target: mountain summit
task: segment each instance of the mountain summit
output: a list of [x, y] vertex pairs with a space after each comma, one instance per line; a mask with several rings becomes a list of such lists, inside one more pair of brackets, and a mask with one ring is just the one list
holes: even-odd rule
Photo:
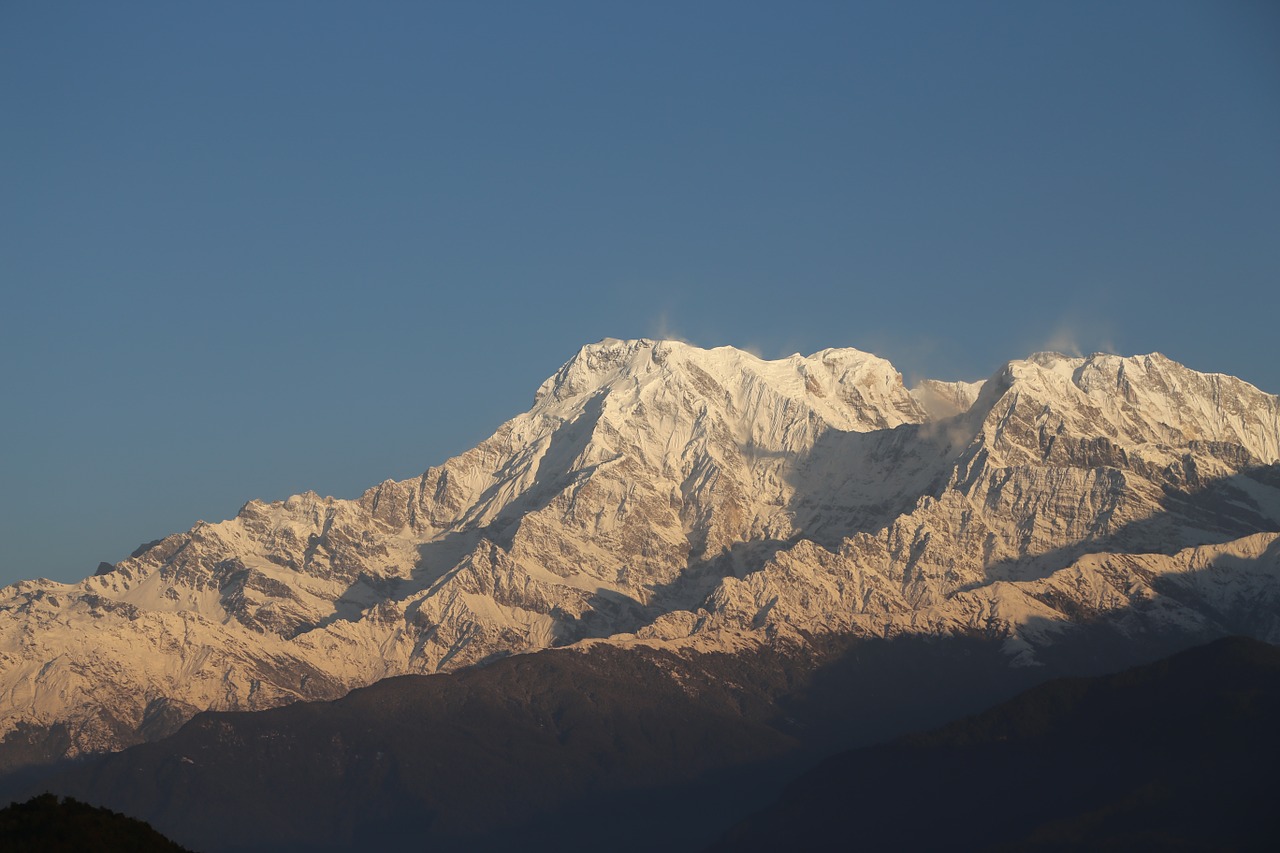
[[1103, 624], [1123, 638], [1159, 629], [1201, 638], [1236, 632], [1280, 642], [1280, 401], [1236, 378], [1195, 372], [1160, 355], [1069, 357], [1043, 353], [1009, 363], [984, 383], [925, 382], [909, 390], [890, 363], [855, 349], [833, 349], [771, 361], [728, 347], [705, 350], [677, 342], [605, 340], [583, 348], [537, 390], [533, 405], [476, 447], [411, 480], [383, 482], [352, 501], [302, 494], [274, 504], [250, 500], [233, 519], [165, 537], [76, 585], [28, 580], [0, 590], [0, 726], [7, 746], [60, 755], [115, 748], [166, 733], [201, 709], [264, 709], [300, 699], [332, 698], [391, 675], [448, 671], [522, 652], [589, 641], [660, 646], [679, 652], [805, 643], [818, 634], [1002, 636], [1010, 664], [1034, 666], [1063, 633]]

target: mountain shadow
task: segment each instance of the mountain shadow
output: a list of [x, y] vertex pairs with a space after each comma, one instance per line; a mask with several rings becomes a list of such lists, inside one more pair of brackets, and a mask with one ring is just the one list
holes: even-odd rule
[[839, 850], [849, 849], [1037, 851], [1096, 850], [1271, 850], [1280, 834], [1280, 813], [1274, 808], [1275, 769], [1280, 749], [1280, 648], [1237, 636], [1194, 648], [1161, 661], [1106, 677], [1063, 679], [1041, 685], [993, 709], [933, 731], [833, 757], [794, 781], [775, 804], [733, 827], [710, 851]]

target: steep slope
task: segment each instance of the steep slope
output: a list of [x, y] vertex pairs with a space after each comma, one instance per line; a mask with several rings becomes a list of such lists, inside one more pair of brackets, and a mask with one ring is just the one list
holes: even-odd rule
[[821, 850], [844, 849], [855, 836], [860, 846], [909, 850], [1272, 850], [1280, 822], [1272, 803], [1274, 764], [1280, 756], [1280, 737], [1273, 722], [1280, 713], [1280, 648], [1241, 638], [1230, 638], [1113, 676], [1050, 682], [988, 711], [929, 733], [832, 757], [794, 781], [776, 804], [736, 826], [714, 849], [726, 851]]
[[[926, 383], [909, 392], [888, 362], [852, 349], [767, 362], [731, 348], [703, 350], [679, 343], [607, 340], [584, 348], [538, 390], [533, 407], [475, 448], [410, 481], [382, 483], [352, 502], [308, 494], [271, 504], [250, 501], [234, 519], [168, 537], [80, 584], [24, 581], [0, 592], [0, 732], [8, 732], [0, 764], [29, 761], [33, 755], [112, 749], [169, 731], [199, 709], [259, 709], [303, 698], [332, 698], [390, 675], [453, 670], [511, 654], [596, 638], [685, 649], [736, 649], [834, 631], [886, 637], [902, 632], [998, 634], [1014, 661], [1033, 664], [1059, 628], [1124, 612], [1120, 634], [1137, 635], [1164, 618], [1195, 637], [1240, 632], [1269, 637], [1276, 631], [1276, 538], [1257, 535], [1280, 530], [1280, 410], [1276, 398], [1230, 377], [1199, 374], [1160, 356], [1073, 359], [1047, 353], [1010, 364], [983, 384]], [[1224, 583], [1180, 587], [1176, 579], [1203, 562], [1220, 568]]]

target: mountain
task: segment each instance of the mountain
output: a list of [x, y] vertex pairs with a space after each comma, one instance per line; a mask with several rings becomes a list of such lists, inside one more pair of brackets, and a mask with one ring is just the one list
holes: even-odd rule
[[1161, 356], [1072, 358], [1044, 353], [1010, 363], [982, 384], [926, 382], [908, 390], [889, 362], [849, 348], [768, 362], [729, 347], [707, 350], [673, 342], [607, 340], [584, 348], [538, 389], [532, 406], [478, 446], [411, 480], [384, 482], [351, 501], [306, 494], [269, 504], [250, 500], [233, 519], [160, 539], [76, 585], [24, 580], [0, 592], [0, 770], [123, 747], [170, 734], [200, 710], [259, 710], [303, 700], [331, 700], [394, 675], [450, 672], [552, 647], [651, 649], [683, 656], [804, 650], [824, 638], [965, 637], [997, 640], [1007, 665], [1051, 673], [1070, 667], [1062, 654], [1145, 658], [1226, 633], [1280, 640], [1280, 401], [1233, 377], [1198, 373]]
[[852, 840], [871, 849], [928, 850], [1273, 850], [1280, 820], [1273, 806], [1275, 761], [1280, 757], [1280, 733], [1273, 724], [1280, 714], [1280, 648], [1242, 638], [1229, 638], [1111, 676], [1051, 681], [995, 708], [928, 733], [832, 757], [790, 784], [779, 801], [733, 828], [713, 849], [717, 851], [829, 850], [847, 848]]

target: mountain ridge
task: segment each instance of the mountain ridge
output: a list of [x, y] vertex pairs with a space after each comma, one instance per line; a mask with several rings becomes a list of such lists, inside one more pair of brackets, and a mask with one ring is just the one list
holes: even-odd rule
[[[1274, 621], [1251, 622], [1221, 594], [1274, 602], [1278, 560], [1267, 534], [1280, 530], [1280, 409], [1276, 398], [1232, 377], [1197, 373], [1157, 354], [1133, 357], [1042, 354], [1009, 363], [983, 383], [921, 383], [909, 390], [888, 361], [851, 348], [767, 361], [729, 347], [703, 350], [678, 342], [606, 340], [584, 347], [536, 391], [534, 405], [472, 449], [406, 481], [385, 481], [350, 501], [304, 493], [279, 502], [248, 501], [234, 518], [163, 538], [79, 585], [25, 580], [0, 592], [0, 730], [66, 724], [73, 753], [117, 748], [140, 739], [149, 719], [170, 726], [202, 708], [255, 709], [301, 699], [329, 699], [392, 674], [454, 670], [509, 654], [585, 641], [739, 649], [828, 631], [864, 633], [1008, 631], [1009, 659], [1030, 665], [1058, 628], [1141, 600], [1156, 600], [1190, 629], [1274, 635]], [[1247, 591], [1177, 587], [1197, 547], [1219, 548], [1207, 561], [1256, 565]], [[1090, 564], [1089, 553], [1154, 554], [1160, 558]]]

